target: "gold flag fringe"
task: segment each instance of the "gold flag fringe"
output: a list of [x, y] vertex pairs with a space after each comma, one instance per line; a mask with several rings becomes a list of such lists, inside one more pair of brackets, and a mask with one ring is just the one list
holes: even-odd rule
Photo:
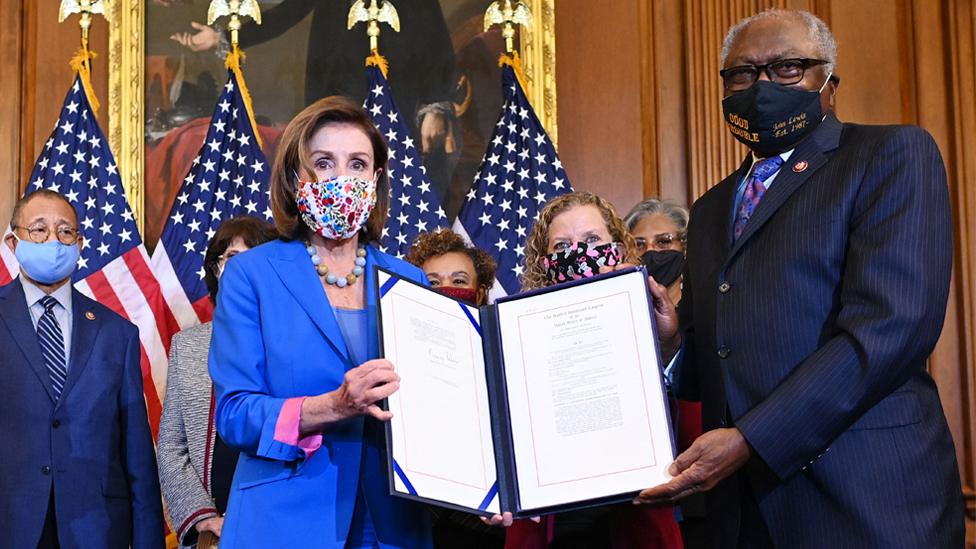
[[251, 98], [241, 69], [241, 64], [246, 60], [246, 56], [242, 50], [236, 44], [232, 44], [231, 51], [227, 56], [225, 62], [225, 67], [232, 71], [236, 78], [249, 119], [259, 147], [263, 148], [263, 142], [254, 115]]
[[97, 54], [87, 49], [87, 44], [83, 42], [81, 47], [70, 60], [69, 65], [80, 77], [82, 82], [82, 86], [93, 111], [97, 112], [100, 105], [93, 88], [91, 81], [91, 61]]
[[498, 63], [499, 67], [509, 66], [513, 68], [519, 83], [524, 93], [528, 93], [528, 89], [526, 83], [526, 79], [518, 52], [514, 50], [511, 55], [503, 53], [500, 57]]
[[379, 54], [377, 50], [372, 50], [371, 55], [366, 58], [365, 65], [367, 67], [373, 66], [378, 67], [386, 79], [388, 75], [388, 62], [385, 57]]

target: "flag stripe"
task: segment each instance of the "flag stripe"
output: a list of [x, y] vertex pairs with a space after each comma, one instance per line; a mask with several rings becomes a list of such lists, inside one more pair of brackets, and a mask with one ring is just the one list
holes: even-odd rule
[[208, 295], [198, 300], [191, 305], [201, 319], [207, 319], [204, 321], [210, 321], [213, 316], [214, 306]]
[[[169, 349], [172, 337], [181, 328], [168, 305], [162, 297], [160, 286], [156, 278], [150, 270], [148, 263], [148, 258], [142, 246], [123, 254], [123, 258], [130, 274], [141, 291], [151, 311], [156, 311], [155, 318], [158, 333], [161, 338], [163, 349]], [[154, 306], [149, 306], [151, 302]]]
[[[127, 320], [132, 321], [109, 280], [104, 273], [107, 268], [91, 274], [85, 280], [95, 300], [109, 308]], [[152, 369], [150, 365], [149, 357], [145, 350], [144, 344], [140, 344], [141, 367], [143, 380], [144, 392], [146, 399], [150, 425], [155, 439], [158, 433], [158, 425], [161, 408], [160, 398], [156, 391], [156, 387], [151, 374]]]
[[[14, 255], [7, 246], [5, 242], [0, 243], [0, 286], [10, 283], [19, 271], [18, 263]], [[11, 231], [9, 225], [4, 233], [4, 239]]]
[[163, 241], [159, 241], [151, 259], [151, 269], [156, 276], [163, 296], [181, 329], [188, 327], [207, 320], [195, 313], [194, 309], [177, 277], [170, 260], [170, 254]]

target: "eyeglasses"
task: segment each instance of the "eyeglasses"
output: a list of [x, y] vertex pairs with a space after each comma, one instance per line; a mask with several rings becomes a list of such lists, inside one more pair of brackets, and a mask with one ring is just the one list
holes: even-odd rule
[[220, 277], [225, 266], [228, 260], [240, 253], [239, 251], [231, 251], [217, 256], [216, 260], [211, 266], [211, 270], [218, 279]]
[[765, 73], [768, 79], [775, 83], [783, 85], [791, 85], [800, 82], [803, 78], [806, 70], [812, 67], [827, 64], [827, 60], [799, 58], [778, 60], [764, 65], [743, 65], [724, 69], [720, 71], [724, 86], [727, 91], [735, 92], [742, 91], [749, 88], [758, 80], [760, 73]]
[[639, 252], [642, 254], [649, 250], [663, 251], [679, 249], [679, 244], [682, 245], [685, 243], [685, 236], [672, 233], [660, 233], [655, 235], [649, 243], [646, 238], [640, 237], [635, 237], [635, 241]]
[[[21, 229], [27, 232], [30, 240], [35, 243], [44, 243], [49, 239], [50, 229], [45, 225], [39, 224], [28, 227], [20, 226], [13, 226], [14, 229]], [[69, 245], [73, 244], [79, 239], [79, 232], [77, 228], [72, 227], [65, 225], [61, 225], [55, 231], [56, 237], [62, 244]]]

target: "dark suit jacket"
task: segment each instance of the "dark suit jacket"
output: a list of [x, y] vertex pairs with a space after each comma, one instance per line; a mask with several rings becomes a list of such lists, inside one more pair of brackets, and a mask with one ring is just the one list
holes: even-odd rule
[[[748, 161], [693, 205], [688, 237], [688, 257], [681, 311], [686, 353], [678, 384], [682, 398], [702, 399], [704, 430], [735, 425], [754, 450], [744, 474], [777, 547], [960, 547], [963, 542], [962, 496], [953, 446], [934, 382], [926, 371], [926, 360], [941, 333], [950, 281], [952, 240], [946, 175], [940, 154], [931, 136], [917, 127], [842, 124], [830, 113], [813, 134], [798, 145], [766, 193], [741, 237], [731, 245], [732, 204], [737, 186], [751, 166]], [[707, 508], [716, 548], [735, 543], [738, 528], [738, 476], [722, 483], [708, 495]]]
[[7, 547], [36, 547], [44, 523], [53, 486], [60, 543], [62, 548], [164, 548], [164, 525], [153, 443], [147, 419], [140, 363], [140, 345], [136, 326], [73, 289], [72, 347], [66, 384], [57, 403], [19, 279], [0, 288], [0, 438], [4, 448], [0, 462], [0, 545]]

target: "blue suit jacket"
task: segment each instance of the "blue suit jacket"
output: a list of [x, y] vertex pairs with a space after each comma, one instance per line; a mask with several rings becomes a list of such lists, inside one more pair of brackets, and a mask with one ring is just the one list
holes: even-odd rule
[[694, 203], [688, 234], [688, 258], [681, 309], [686, 354], [678, 382], [681, 397], [702, 399], [704, 429], [738, 426], [755, 452], [744, 473], [719, 485], [706, 497], [714, 547], [734, 545], [738, 530], [738, 482], [749, 482], [776, 547], [962, 547], [963, 507], [955, 454], [935, 384], [926, 371], [926, 360], [941, 333], [951, 273], [952, 233], [945, 168], [934, 140], [918, 127], [842, 125], [831, 113], [812, 135], [798, 145], [763, 198], [740, 238], [731, 244], [731, 216], [735, 190], [749, 168], [749, 162]]
[[[242, 451], [233, 482], [221, 543], [233, 547], [289, 547], [310, 546], [341, 549], [345, 546], [361, 478], [376, 533], [383, 548], [425, 548], [430, 546], [429, 514], [423, 506], [390, 496], [386, 462], [383, 456], [383, 427], [377, 421], [360, 417], [333, 426], [323, 433], [322, 447], [309, 458], [301, 447], [275, 439], [277, 421], [287, 398], [313, 396], [335, 390], [342, 384], [346, 370], [354, 368], [332, 309], [302, 242], [272, 241], [239, 256], [229, 263], [221, 279], [209, 361], [217, 399], [215, 418], [218, 431], [226, 443]], [[415, 280], [427, 282], [420, 269], [368, 247], [365, 280], [369, 325], [369, 358], [378, 358], [377, 318], [373, 266], [378, 265]]]
[[19, 279], [0, 288], [0, 439], [5, 447], [0, 463], [0, 544], [9, 547], [36, 547], [44, 523], [53, 483], [59, 539], [62, 548], [150, 548], [164, 548], [164, 524], [153, 443], [147, 418], [140, 364], [140, 345], [136, 326], [73, 289], [73, 317], [71, 357], [66, 383], [59, 399], [55, 402], [48, 373]]

